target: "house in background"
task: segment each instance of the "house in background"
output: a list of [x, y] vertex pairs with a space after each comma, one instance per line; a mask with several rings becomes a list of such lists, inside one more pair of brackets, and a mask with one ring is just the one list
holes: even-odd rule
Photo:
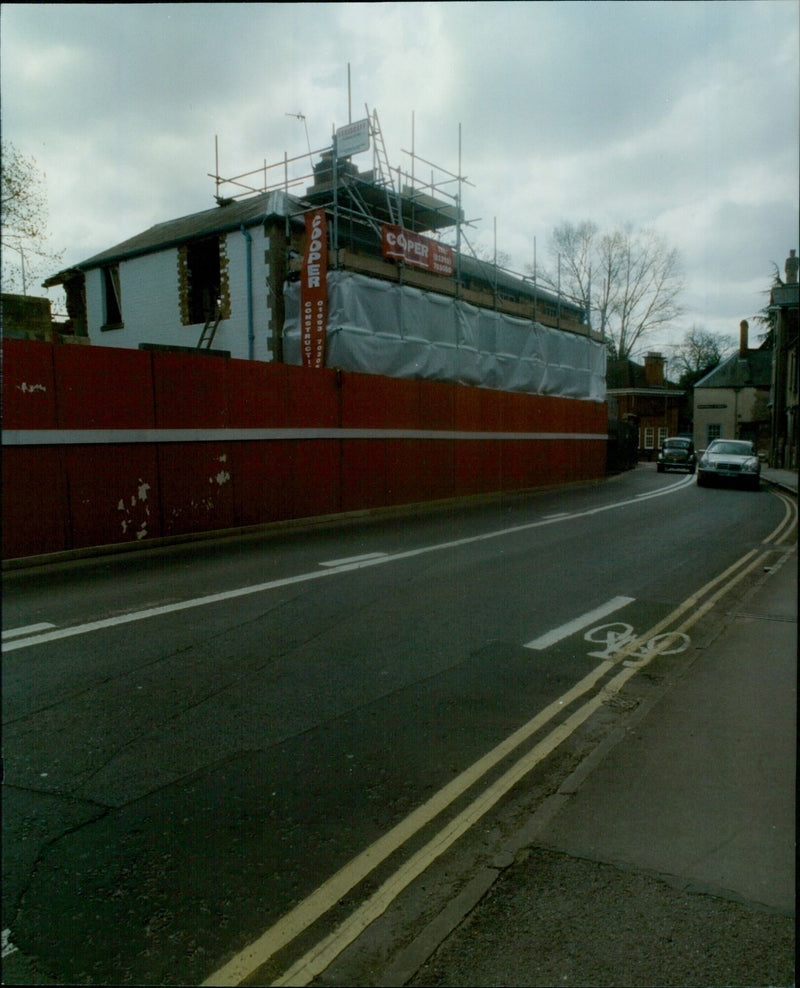
[[798, 260], [794, 249], [785, 263], [785, 283], [773, 286], [769, 307], [775, 318], [774, 328], [771, 400], [771, 431], [770, 464], [775, 468], [798, 469], [798, 424], [797, 420], [799, 384], [798, 355], [798, 298], [800, 287], [798, 283]]
[[760, 452], [766, 454], [770, 445], [770, 394], [772, 374], [772, 353], [770, 349], [749, 349], [749, 324], [745, 319], [740, 324], [740, 342], [739, 349], [696, 383], [694, 390], [694, 441], [697, 449], [705, 449], [711, 441], [717, 438], [744, 439], [753, 441]]
[[640, 365], [629, 359], [609, 360], [607, 366], [607, 393], [610, 419], [629, 423], [638, 428], [639, 459], [654, 459], [664, 439], [678, 433], [686, 397], [684, 392], [665, 378], [665, 358], [661, 353], [651, 352], [646, 355], [644, 365]]

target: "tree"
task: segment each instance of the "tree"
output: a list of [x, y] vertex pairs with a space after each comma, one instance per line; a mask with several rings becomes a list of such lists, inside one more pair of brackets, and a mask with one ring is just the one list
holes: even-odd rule
[[10, 256], [5, 258], [2, 268], [2, 286], [4, 291], [14, 292], [20, 290], [25, 294], [29, 285], [40, 276], [44, 268], [60, 261], [63, 252], [57, 254], [48, 250], [46, 177], [39, 171], [34, 158], [22, 155], [12, 143], [2, 142], [2, 176], [0, 204], [3, 250], [10, 250]]
[[656, 232], [646, 230], [634, 233], [629, 227], [603, 233], [589, 220], [576, 225], [564, 223], [553, 230], [548, 246], [549, 265], [536, 275], [539, 281], [599, 317], [592, 325], [600, 330], [613, 357], [628, 358], [654, 332], [673, 321], [681, 312], [679, 298], [684, 286], [680, 274], [678, 253]]
[[763, 349], [772, 350], [774, 345], [774, 338], [777, 313], [770, 309], [770, 299], [773, 288], [782, 286], [783, 282], [780, 276], [780, 269], [776, 263], [772, 261], [773, 273], [771, 287], [762, 293], [767, 295], [767, 303], [753, 318], [762, 325], [764, 331], [759, 336]]
[[715, 334], [694, 326], [685, 335], [683, 342], [676, 350], [674, 355], [670, 360], [671, 371], [678, 379], [679, 386], [683, 389], [688, 390], [694, 387], [695, 383], [720, 364], [723, 359], [733, 351], [735, 344], [733, 338], [720, 334]]

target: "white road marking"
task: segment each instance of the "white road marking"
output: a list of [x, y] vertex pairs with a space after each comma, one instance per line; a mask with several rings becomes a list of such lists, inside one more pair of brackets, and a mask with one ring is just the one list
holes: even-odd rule
[[535, 650], [542, 650], [579, 631], [598, 620], [620, 609], [630, 603], [634, 602], [634, 598], [623, 596], [617, 596], [597, 608], [558, 627], [527, 643], [524, 647]]
[[318, 565], [325, 567], [338, 567], [344, 565], [372, 560], [387, 556], [388, 554], [384, 552], [374, 552], [358, 556], [322, 562]]
[[[546, 518], [520, 525], [388, 555], [381, 555], [306, 573], [169, 604], [132, 612], [114, 617], [58, 629], [11, 641], [5, 648], [7, 652], [150, 618], [217, 603], [340, 574], [365, 567], [408, 559], [435, 552], [462, 547], [467, 545], [520, 533], [544, 526], [589, 517], [642, 502], [634, 497], [625, 500], [556, 517]], [[673, 493], [683, 485], [679, 484], [645, 495], [651, 498]]]
[[656, 491], [647, 492], [636, 495], [636, 499], [645, 499], [673, 491], [691, 485], [694, 481], [694, 476], [688, 473], [687, 476], [665, 488], [660, 489]]
[[55, 624], [44, 622], [2, 631], [2, 640], [4, 641], [8, 639], [32, 634], [54, 628]]

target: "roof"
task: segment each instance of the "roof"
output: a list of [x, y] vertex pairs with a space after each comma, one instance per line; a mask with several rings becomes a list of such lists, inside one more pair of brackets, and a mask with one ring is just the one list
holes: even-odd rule
[[[279, 189], [236, 200], [227, 200], [223, 205], [160, 223], [120, 243], [53, 275], [43, 283], [47, 287], [61, 284], [72, 276], [98, 267], [170, 247], [200, 238], [256, 225], [271, 217], [283, 218], [304, 212], [308, 207], [308, 200], [294, 197]], [[461, 254], [461, 266], [463, 273], [489, 283], [496, 279], [498, 288], [512, 290], [534, 297], [533, 283], [498, 269], [496, 273], [492, 264]], [[566, 313], [583, 315], [583, 309], [561, 297], [561, 305]], [[539, 299], [557, 305], [557, 296], [536, 286], [536, 294]]]
[[632, 390], [654, 392], [682, 393], [675, 384], [665, 379], [663, 385], [652, 385], [648, 383], [645, 367], [627, 358], [608, 360], [606, 376], [607, 390]]
[[744, 358], [738, 351], [729, 357], [695, 383], [695, 389], [704, 388], [770, 387], [772, 374], [772, 350], [747, 350]]
[[608, 388], [620, 389], [625, 388], [646, 388], [647, 384], [644, 367], [628, 359], [608, 359], [606, 378]]
[[532, 278], [516, 275], [499, 267], [495, 269], [493, 262], [487, 261], [462, 253], [460, 259], [461, 275], [490, 285], [496, 283], [499, 292], [504, 289], [532, 299], [536, 296], [539, 301], [545, 301], [556, 307], [560, 304], [562, 310], [565, 314], [584, 318], [585, 309], [561, 295], [560, 301], [556, 294], [534, 284]]
[[191, 240], [261, 223], [268, 217], [287, 217], [303, 210], [302, 201], [278, 190], [233, 201], [229, 200], [210, 209], [160, 223], [47, 279], [45, 286], [60, 284], [68, 273], [87, 270], [134, 256], [148, 253]]

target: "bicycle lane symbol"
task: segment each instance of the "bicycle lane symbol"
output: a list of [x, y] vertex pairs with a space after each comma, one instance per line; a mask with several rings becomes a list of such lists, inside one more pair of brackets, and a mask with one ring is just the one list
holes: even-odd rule
[[[584, 636], [584, 641], [605, 646], [602, 650], [587, 652], [589, 656], [607, 660], [613, 659], [621, 652], [628, 649], [638, 639], [633, 626], [624, 622], [616, 622], [592, 627]], [[662, 655], [676, 654], [685, 651], [690, 643], [689, 636], [681, 632], [668, 632], [651, 637], [645, 642], [641, 643], [629, 653], [631, 657], [622, 661], [624, 666], [635, 666], [643, 664], [644, 660], [654, 653]]]

